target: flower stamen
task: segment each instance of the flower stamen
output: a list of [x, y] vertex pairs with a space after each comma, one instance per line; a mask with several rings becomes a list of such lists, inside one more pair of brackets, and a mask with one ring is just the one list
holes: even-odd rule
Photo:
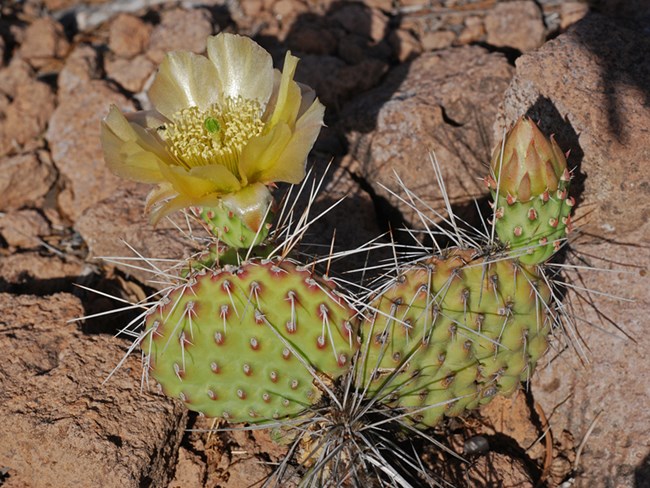
[[224, 166], [239, 178], [238, 161], [244, 147], [250, 139], [261, 134], [264, 127], [261, 106], [257, 100], [250, 100], [239, 97], [229, 97], [221, 104], [214, 103], [204, 111], [195, 106], [182, 109], [176, 113], [171, 122], [162, 127], [161, 135], [168, 144], [171, 153], [175, 156], [179, 163], [188, 169], [195, 167], [217, 164]]

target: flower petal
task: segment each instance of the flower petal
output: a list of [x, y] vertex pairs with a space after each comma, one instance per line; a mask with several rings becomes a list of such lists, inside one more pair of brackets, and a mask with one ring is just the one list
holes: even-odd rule
[[179, 51], [167, 54], [160, 66], [159, 70], [151, 87], [148, 92], [148, 96], [156, 109], [166, 117], [170, 119], [181, 109], [195, 106], [202, 110], [219, 100], [220, 87], [215, 81], [218, 76], [215, 67], [206, 57], [192, 53]]
[[257, 181], [268, 183], [275, 181], [281, 181], [294, 184], [300, 183], [305, 175], [306, 159], [322, 127], [325, 107], [316, 99], [309, 108], [298, 120], [294, 131], [288, 143], [284, 148], [280, 157], [273, 166], [269, 166], [256, 175]]
[[250, 139], [244, 148], [240, 157], [240, 164], [239, 168], [240, 174], [246, 178], [249, 184], [257, 182], [262, 182], [281, 181], [279, 180], [270, 180], [264, 176], [271, 170], [277, 166], [282, 155], [291, 138], [291, 130], [287, 124], [281, 122], [274, 127], [266, 134]]
[[212, 182], [215, 186], [214, 191], [223, 194], [235, 192], [241, 189], [241, 185], [237, 177], [230, 172], [225, 166], [217, 164], [195, 167], [190, 170], [190, 175]]
[[159, 168], [164, 162], [165, 153], [161, 143], [157, 142], [154, 138], [148, 135], [135, 123], [131, 124], [114, 104], [110, 109], [109, 113], [102, 122], [101, 133], [101, 139], [105, 160], [108, 167], [113, 173], [124, 178], [145, 183], [156, 183], [164, 180]]
[[178, 210], [195, 205], [200, 205], [204, 204], [209, 205], [214, 205], [217, 200], [206, 196], [203, 200], [194, 199], [183, 195], [178, 195], [175, 197], [157, 206], [151, 211], [150, 218], [151, 223], [155, 226], [162, 218]]
[[272, 114], [268, 122], [268, 126], [271, 127], [282, 121], [288, 124], [292, 127], [300, 109], [301, 99], [301, 91], [299, 86], [293, 79], [298, 62], [298, 58], [294, 56], [288, 51], [285, 56], [285, 60], [281, 78], [279, 84], [275, 106]]
[[180, 194], [191, 198], [198, 199], [217, 190], [218, 185], [211, 181], [203, 178], [191, 175], [188, 171], [181, 167], [177, 166], [169, 166], [162, 163], [159, 168], [166, 181], [170, 182], [176, 191]]
[[215, 36], [208, 38], [207, 45], [208, 56], [216, 69], [217, 84], [221, 93], [221, 99], [228, 97], [236, 98], [240, 96], [250, 100], [257, 100], [264, 109], [271, 95], [273, 88], [273, 74], [272, 59], [269, 53], [249, 38], [237, 35], [223, 33]]

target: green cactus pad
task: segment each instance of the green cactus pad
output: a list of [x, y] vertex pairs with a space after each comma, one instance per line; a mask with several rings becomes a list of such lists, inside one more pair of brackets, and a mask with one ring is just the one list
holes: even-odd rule
[[265, 240], [268, 235], [273, 217], [273, 213], [269, 211], [264, 222], [259, 230], [254, 230], [248, 227], [245, 222], [222, 202], [219, 202], [215, 207], [205, 207], [198, 209], [198, 214], [206, 223], [211, 233], [222, 242], [233, 248], [249, 248], [260, 244]]
[[511, 259], [501, 260], [475, 257], [474, 251], [453, 249], [444, 256], [431, 258], [424, 262], [404, 268], [392, 285], [376, 297], [372, 305], [374, 312], [361, 326], [362, 340], [359, 385], [368, 389], [367, 394], [406, 413], [420, 427], [434, 426], [445, 416], [455, 416], [489, 401], [496, 393], [509, 394], [531, 375], [537, 361], [546, 349], [551, 320], [547, 305], [551, 291], [533, 269], [523, 266]]
[[507, 197], [499, 194], [496, 203], [496, 217], [495, 230], [501, 241], [507, 244], [522, 264], [529, 265], [535, 265], [544, 263], [559, 249], [571, 228], [570, 213], [575, 201], [568, 195], [568, 181], [561, 180], [558, 190], [551, 195], [547, 192], [527, 202], [513, 201]]
[[187, 283], [170, 292], [159, 307], [152, 310], [146, 321], [146, 336], [142, 344], [149, 375], [157, 381], [166, 395], [183, 400], [188, 408], [211, 417], [220, 417], [230, 421], [258, 423], [294, 415], [318, 401], [320, 394], [318, 376], [325, 384], [345, 373], [358, 346], [358, 340], [352, 324], [354, 311], [335, 291], [334, 284], [289, 261], [255, 259], [236, 267], [229, 266], [217, 271], [203, 271], [190, 276]]

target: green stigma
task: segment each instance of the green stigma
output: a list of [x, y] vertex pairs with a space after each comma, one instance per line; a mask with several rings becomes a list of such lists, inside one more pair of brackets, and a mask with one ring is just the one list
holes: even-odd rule
[[205, 129], [210, 133], [214, 133], [218, 132], [221, 128], [220, 124], [219, 123], [216, 119], [212, 117], [209, 117], [205, 119], [204, 124]]

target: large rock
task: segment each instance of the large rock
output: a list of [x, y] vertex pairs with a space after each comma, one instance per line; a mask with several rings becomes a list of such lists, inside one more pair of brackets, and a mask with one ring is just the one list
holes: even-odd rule
[[105, 81], [91, 80], [80, 85], [73, 96], [65, 97], [52, 115], [46, 135], [54, 162], [67, 184], [65, 190], [59, 194], [58, 201], [60, 211], [72, 220], [76, 220], [84, 210], [111, 195], [126, 183], [109, 172], [105, 165], [100, 142], [100, 121], [107, 114], [111, 103], [115, 104], [122, 109], [132, 109], [133, 105], [122, 95], [111, 89]]
[[484, 189], [479, 180], [485, 174], [493, 144], [489, 130], [496, 115], [496, 108], [511, 78], [512, 68], [502, 55], [491, 53], [477, 46], [467, 46], [422, 55], [412, 63], [396, 68], [382, 85], [363, 96], [346, 110], [344, 124], [350, 144], [350, 154], [357, 160], [360, 175], [373, 189], [377, 195], [386, 199], [402, 212], [408, 223], [420, 223], [412, 210], [379, 185], [385, 185], [394, 192], [402, 193], [393, 174], [394, 170], [409, 189], [439, 209], [442, 201], [429, 156], [434, 151], [441, 168], [452, 202], [466, 201], [472, 197], [484, 195]]
[[102, 386], [102, 381], [125, 353], [125, 342], [106, 335], [85, 335], [76, 324], [67, 321], [84, 314], [80, 301], [71, 295], [59, 294], [46, 297], [0, 294], [0, 353], [3, 359], [0, 381], [3, 401], [0, 405], [0, 464], [3, 468], [3, 488], [24, 487], [92, 486], [113, 487], [165, 486], [174, 473], [169, 461], [174, 459], [183, 434], [184, 416], [182, 406], [156, 394], [140, 392], [140, 365], [137, 357], [130, 358], [108, 383]]
[[[556, 433], [568, 428], [579, 439], [587, 433], [592, 422], [597, 421], [581, 456], [579, 486], [641, 487], [650, 484], [647, 465], [650, 434], [650, 414], [647, 409], [648, 389], [650, 338], [647, 331], [647, 318], [650, 314], [646, 271], [650, 263], [650, 254], [645, 245], [650, 239], [649, 211], [650, 207], [650, 132], [649, 88], [650, 84], [649, 38], [598, 15], [590, 15], [539, 50], [518, 59], [515, 77], [506, 94], [503, 115], [495, 130], [499, 134], [520, 115], [527, 113], [540, 122], [546, 132], [555, 133], [561, 148], [572, 151], [568, 163], [576, 168], [574, 190], [579, 202], [575, 219], [581, 231], [572, 244], [572, 264], [607, 268], [610, 272], [581, 270], [578, 277], [574, 272], [570, 284], [580, 287], [569, 295], [575, 305], [569, 309], [580, 315], [576, 322], [582, 348], [589, 362], [583, 366], [573, 348], [568, 349], [541, 371], [536, 398], [547, 412], [556, 409], [550, 424]], [[608, 294], [621, 296], [632, 302], [609, 298]], [[597, 290], [591, 294], [582, 288]]]
[[548, 43], [538, 51], [518, 58], [516, 74], [505, 96], [503, 115], [495, 127], [495, 133], [500, 135], [519, 115], [527, 113], [541, 122], [542, 129], [555, 135], [561, 147], [572, 152], [568, 163], [576, 168], [578, 186], [584, 186], [578, 198], [582, 201], [577, 211], [578, 216], [589, 214], [579, 221], [584, 230], [616, 239], [628, 231], [641, 228], [650, 233], [650, 180], [647, 169], [650, 158], [650, 89], [650, 61], [645, 53], [650, 52], [650, 38], [598, 15], [590, 15], [564, 34]]

